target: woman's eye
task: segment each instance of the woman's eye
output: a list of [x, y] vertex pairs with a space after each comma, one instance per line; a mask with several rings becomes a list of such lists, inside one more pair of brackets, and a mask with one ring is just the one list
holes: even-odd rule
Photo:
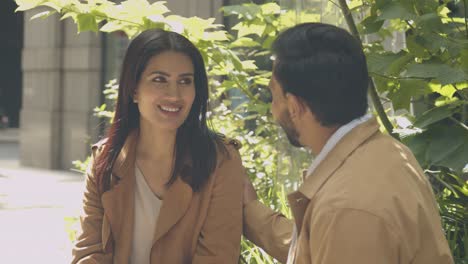
[[192, 84], [192, 79], [188, 78], [186, 79], [182, 79], [178, 82], [183, 85], [188, 85]]
[[165, 82], [166, 81], [164, 77], [158, 76], [154, 78], [151, 80], [154, 82], [162, 83], [160, 82]]

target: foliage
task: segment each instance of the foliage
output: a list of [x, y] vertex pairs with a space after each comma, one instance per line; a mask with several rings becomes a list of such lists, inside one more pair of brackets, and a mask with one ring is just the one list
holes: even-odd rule
[[[162, 28], [179, 32], [186, 36], [200, 49], [207, 64], [210, 79], [212, 108], [210, 114], [213, 127], [229, 136], [238, 138], [244, 145], [241, 152], [247, 170], [258, 190], [260, 199], [266, 204], [288, 215], [289, 211], [285, 201], [285, 194], [299, 183], [287, 175], [299, 175], [299, 170], [304, 168], [306, 153], [289, 149], [283, 135], [273, 123], [269, 110], [269, 95], [265, 88], [268, 83], [271, 65], [269, 50], [271, 43], [281, 30], [298, 22], [319, 21], [335, 22], [340, 25], [346, 22], [351, 32], [363, 40], [363, 46], [368, 58], [368, 66], [373, 79], [370, 91], [376, 111], [388, 133], [397, 133], [403, 142], [410, 147], [430, 179], [435, 191], [449, 244], [458, 263], [462, 263], [468, 255], [467, 212], [466, 208], [468, 188], [466, 176], [468, 149], [468, 26], [466, 1], [456, 0], [366, 0], [312, 1], [302, 10], [293, 9], [283, 10], [274, 2], [258, 5], [250, 3], [234, 6], [224, 6], [222, 12], [236, 21], [230, 31], [214, 23], [214, 19], [187, 18], [171, 14], [163, 2], [149, 3], [145, 0], [128, 0], [118, 4], [105, 0], [17, 0], [19, 12], [46, 5], [49, 9], [34, 16], [44, 18], [56, 13], [63, 19], [70, 18], [74, 20], [79, 31], [123, 32], [130, 38], [142, 31], [152, 28]], [[248, 242], [243, 240], [242, 263], [276, 263], [268, 255]], [[405, 36], [405, 44], [398, 50], [390, 51], [387, 47], [396, 33]], [[106, 104], [94, 109], [103, 118], [112, 118], [112, 105]], [[109, 103], [115, 98], [116, 81], [110, 83], [105, 91]], [[326, 20], [338, 10], [340, 16]]]
[[[414, 1], [354, 0], [349, 5], [353, 7], [351, 12], [365, 14], [365, 18], [356, 26], [361, 36], [375, 39], [364, 44], [368, 59], [368, 66], [379, 93], [384, 99], [390, 101], [394, 111], [400, 114], [392, 116], [396, 129], [404, 143], [410, 147], [431, 181], [436, 195], [448, 241], [455, 259], [457, 263], [465, 263], [468, 256], [468, 213], [466, 209], [468, 190], [466, 171], [468, 160], [468, 129], [467, 125], [468, 89], [468, 68], [466, 63], [468, 48], [468, 27], [466, 3], [459, 1], [445, 1], [423, 0]], [[406, 43], [398, 52], [387, 51], [384, 47], [385, 41], [396, 32], [405, 35]], [[465, 12], [459, 12], [452, 7], [454, 3], [464, 7]], [[346, 1], [340, 1], [342, 10], [346, 9]]]

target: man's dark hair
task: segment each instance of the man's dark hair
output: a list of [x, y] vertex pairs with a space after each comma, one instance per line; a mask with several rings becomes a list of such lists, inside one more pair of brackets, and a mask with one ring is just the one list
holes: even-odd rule
[[286, 93], [290, 93], [299, 97], [305, 102], [323, 126], [342, 125], [365, 114], [368, 108], [367, 93], [369, 79], [365, 56], [359, 41], [345, 30], [331, 25], [319, 23], [304, 23], [292, 27], [281, 33], [273, 44], [273, 52], [275, 56], [275, 66], [273, 74]]

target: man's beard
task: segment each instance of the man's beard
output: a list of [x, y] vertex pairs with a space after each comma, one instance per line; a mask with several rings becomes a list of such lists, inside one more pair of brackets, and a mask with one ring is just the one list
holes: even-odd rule
[[295, 146], [296, 147], [303, 147], [300, 143], [298, 139], [299, 138], [299, 134], [295, 128], [290, 117], [289, 111], [285, 110], [280, 114], [280, 118], [277, 123], [281, 126], [285, 133], [291, 145]]

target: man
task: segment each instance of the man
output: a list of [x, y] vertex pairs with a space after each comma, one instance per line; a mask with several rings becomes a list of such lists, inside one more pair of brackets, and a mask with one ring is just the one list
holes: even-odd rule
[[367, 99], [368, 75], [365, 57], [358, 41], [343, 29], [319, 23], [306, 23], [288, 29], [279, 36], [273, 45], [275, 60], [270, 86], [273, 100], [271, 109], [273, 116], [285, 131], [292, 145], [305, 147], [311, 150], [316, 156], [299, 189], [288, 196], [294, 221], [290, 221], [258, 202], [250, 182], [246, 183], [244, 207], [245, 236], [282, 262], [323, 264], [336, 263], [381, 264], [437, 264], [454, 263], [441, 226], [441, 221], [431, 187], [422, 170], [409, 149], [389, 136], [381, 133], [376, 119], [366, 114], [368, 107]]

